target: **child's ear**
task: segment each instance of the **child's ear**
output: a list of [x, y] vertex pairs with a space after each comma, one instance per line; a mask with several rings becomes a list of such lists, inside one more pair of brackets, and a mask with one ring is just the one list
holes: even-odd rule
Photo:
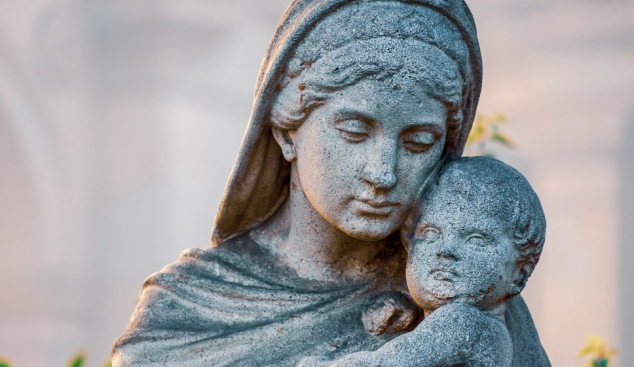
[[272, 129], [272, 133], [274, 137], [281, 149], [284, 157], [288, 162], [293, 162], [297, 157], [293, 139], [292, 138], [290, 130], [284, 130], [274, 126], [270, 129]]
[[409, 224], [408, 225], [407, 220], [406, 220], [400, 231], [400, 239], [403, 246], [407, 253], [409, 253], [409, 246], [411, 235], [411, 228]]
[[400, 235], [402, 244], [407, 252], [409, 253], [410, 248], [410, 242], [414, 236], [420, 220], [422, 212], [422, 204], [423, 198], [420, 191], [419, 194], [414, 203], [401, 227]]
[[408, 252], [409, 254], [409, 238], [408, 238], [402, 234], [404, 233], [401, 230], [401, 242], [407, 254]]
[[524, 288], [534, 268], [534, 265], [523, 263], [525, 264], [517, 264], [513, 276], [513, 282], [511, 285], [509, 293], [509, 298], [512, 298], [520, 294]]

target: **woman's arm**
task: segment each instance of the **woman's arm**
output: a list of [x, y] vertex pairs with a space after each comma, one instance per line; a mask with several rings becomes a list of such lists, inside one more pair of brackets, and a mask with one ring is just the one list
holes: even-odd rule
[[396, 338], [374, 352], [360, 352], [351, 354], [335, 361], [327, 361], [323, 358], [315, 357], [304, 359], [296, 366], [301, 367], [407, 367], [465, 366], [470, 367], [510, 367], [512, 362], [512, 344], [505, 326], [500, 322], [467, 305], [457, 304], [450, 304], [435, 311], [413, 331]]

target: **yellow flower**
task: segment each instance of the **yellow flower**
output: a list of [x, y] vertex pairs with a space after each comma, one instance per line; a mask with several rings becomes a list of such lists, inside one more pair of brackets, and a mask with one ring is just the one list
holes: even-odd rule
[[608, 340], [595, 335], [590, 335], [587, 340], [586, 346], [579, 352], [578, 357], [580, 359], [586, 356], [591, 356], [591, 361], [583, 367], [610, 367], [610, 361], [611, 357], [617, 354], [616, 349], [608, 348]]
[[507, 123], [507, 117], [500, 113], [492, 113], [490, 114], [478, 114], [475, 119], [466, 143], [466, 150], [469, 150], [471, 156], [484, 155], [486, 152], [486, 145], [490, 142], [497, 142], [509, 148], [514, 148], [514, 144], [510, 138], [501, 132], [499, 126]]

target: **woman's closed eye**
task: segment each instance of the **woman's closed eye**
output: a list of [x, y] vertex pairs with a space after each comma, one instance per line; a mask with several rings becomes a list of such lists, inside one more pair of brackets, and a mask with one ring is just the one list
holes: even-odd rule
[[413, 131], [415, 132], [410, 132], [404, 135], [401, 139], [403, 146], [409, 151], [413, 153], [422, 153], [430, 149], [434, 145], [436, 141], [436, 137], [433, 133], [426, 131]]
[[338, 122], [336, 126], [337, 129], [340, 133], [344, 140], [354, 143], [359, 143], [365, 141], [369, 135], [369, 130], [364, 122], [359, 120], [351, 119], [349, 120], [343, 120]]

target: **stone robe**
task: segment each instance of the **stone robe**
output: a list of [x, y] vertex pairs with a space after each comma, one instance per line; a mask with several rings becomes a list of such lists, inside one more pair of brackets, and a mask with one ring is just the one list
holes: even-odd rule
[[[377, 304], [377, 300], [402, 292], [404, 288], [402, 261], [404, 252], [401, 246], [389, 249], [389, 258], [376, 281], [336, 288], [316, 281], [301, 278], [281, 263], [276, 256], [245, 234], [210, 249], [192, 249], [184, 252], [176, 263], [149, 277], [144, 284], [136, 311], [124, 335], [117, 340], [113, 349], [114, 366], [231, 366], [235, 367], [276, 366], [290, 367], [305, 356], [324, 355], [335, 359], [349, 353], [364, 350], [375, 350], [400, 333], [385, 333], [379, 336], [367, 331], [362, 320], [364, 313]], [[529, 312], [521, 298], [517, 297], [509, 302], [507, 324], [515, 345], [515, 366], [536, 367], [549, 366], [548, 360], [541, 346]]]
[[[269, 123], [270, 105], [279, 91], [279, 82], [299, 44], [321, 20], [355, 0], [294, 0], [280, 22], [260, 70], [251, 117], [212, 230], [212, 248], [187, 250], [177, 262], [148, 278], [143, 287], [135, 313], [123, 336], [113, 346], [112, 359], [115, 367], [130, 366], [290, 366], [302, 358], [313, 355], [324, 355], [334, 358], [359, 350], [375, 350], [399, 333], [388, 333], [379, 335], [366, 331], [362, 317], [384, 297], [399, 299], [406, 292], [403, 248], [397, 241], [387, 250], [383, 267], [370, 282], [340, 287], [301, 278], [286, 267], [275, 254], [252, 239], [249, 233], [278, 209], [288, 195], [290, 167], [273, 137]], [[470, 11], [462, 0], [393, 0], [399, 2], [425, 7], [447, 19], [456, 28], [455, 32], [442, 32], [432, 21], [392, 27], [390, 22], [401, 17], [392, 15], [380, 31], [382, 35], [401, 39], [414, 38], [443, 49], [459, 66], [464, 84], [462, 119], [448, 137], [444, 155], [448, 159], [460, 158], [475, 115], [482, 83], [482, 65], [475, 27]], [[507, 321], [514, 343], [515, 367], [549, 367], [527, 308], [519, 296], [509, 302]], [[340, 28], [324, 30], [331, 37], [341, 36], [337, 43], [323, 41], [307, 58], [315, 57], [346, 42], [353, 37], [373, 37], [379, 26], [345, 28], [350, 22], [343, 22]], [[452, 47], [458, 41], [468, 47], [468, 53], [455, 53]]]

